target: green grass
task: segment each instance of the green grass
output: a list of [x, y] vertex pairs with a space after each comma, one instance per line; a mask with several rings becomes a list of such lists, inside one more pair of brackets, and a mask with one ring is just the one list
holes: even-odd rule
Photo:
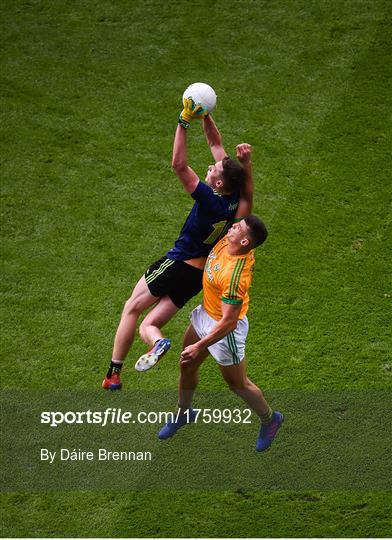
[[[1, 10], [1, 128], [3, 297], [2, 308], [2, 387], [26, 389], [97, 388], [108, 361], [122, 305], [145, 268], [171, 246], [192, 203], [170, 170], [171, 146], [183, 88], [197, 79], [211, 83], [219, 95], [215, 117], [230, 153], [239, 141], [254, 145], [255, 212], [267, 222], [271, 236], [258, 254], [249, 316], [251, 327], [247, 350], [250, 376], [266, 390], [391, 390], [391, 193], [390, 184], [391, 156], [391, 9], [389, 0], [201, 1], [197, 2], [119, 1], [4, 1]], [[233, 536], [391, 536], [390, 492], [204, 492], [167, 494], [163, 491], [155, 493], [78, 492], [2, 494], [5, 515], [2, 536]], [[194, 299], [167, 327], [167, 334], [176, 338], [173, 352], [159, 368], [141, 378], [128, 367], [125, 372], [125, 390], [175, 388], [181, 339]], [[190, 130], [189, 160], [201, 176], [211, 159], [198, 125]], [[212, 361], [203, 366], [201, 388], [207, 390], [224, 388]], [[145, 347], [136, 339], [129, 365]]]
[[165, 493], [138, 493], [137, 497], [113, 492], [83, 493], [72, 492], [33, 496], [25, 494], [8, 494], [5, 499], [6, 522], [10, 524], [6, 531], [18, 536], [24, 535], [52, 537], [80, 534], [89, 537], [107, 536], [112, 537], [141, 537], [240, 537], [252, 535], [256, 537], [272, 534], [276, 537], [325, 537], [372, 537], [385, 534], [390, 527], [384, 493], [365, 494], [343, 493], [264, 493], [229, 492], [207, 495], [199, 492], [189, 493], [170, 493], [170, 503], [167, 502]]

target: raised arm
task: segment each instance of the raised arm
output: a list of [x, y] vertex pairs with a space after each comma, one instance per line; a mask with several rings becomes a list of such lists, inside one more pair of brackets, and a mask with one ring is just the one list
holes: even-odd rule
[[172, 161], [172, 167], [182, 183], [186, 191], [190, 194], [194, 192], [199, 182], [199, 179], [194, 171], [187, 165], [187, 130], [190, 126], [191, 122], [194, 118], [201, 118], [205, 112], [201, 105], [199, 103], [195, 104], [191, 98], [184, 98], [183, 103], [184, 107], [178, 119], [178, 124], [174, 139]]
[[227, 155], [225, 151], [222, 143], [222, 139], [219, 131], [214, 121], [210, 115], [207, 115], [203, 120], [203, 127], [206, 138], [212, 154], [216, 162], [221, 160]]
[[195, 172], [187, 165], [187, 130], [180, 124], [178, 124], [175, 135], [173, 147], [172, 164], [172, 168], [188, 193], [193, 193], [199, 183], [199, 179]]
[[236, 154], [245, 172], [245, 181], [241, 192], [239, 205], [236, 214], [235, 219], [241, 219], [251, 214], [253, 206], [253, 198], [254, 186], [251, 157], [252, 149], [251, 145], [246, 143], [242, 143], [236, 146]]

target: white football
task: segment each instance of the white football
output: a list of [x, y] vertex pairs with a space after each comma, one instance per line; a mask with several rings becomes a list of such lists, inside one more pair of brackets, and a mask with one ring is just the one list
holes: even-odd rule
[[195, 104], [201, 103], [202, 107], [206, 109], [210, 112], [215, 108], [216, 104], [217, 97], [215, 92], [213, 88], [207, 84], [201, 82], [197, 82], [192, 84], [184, 91], [183, 96], [183, 100], [187, 98], [192, 98]]

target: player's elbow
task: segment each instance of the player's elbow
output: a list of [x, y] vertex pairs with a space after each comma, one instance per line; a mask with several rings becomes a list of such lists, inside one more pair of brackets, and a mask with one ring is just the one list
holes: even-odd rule
[[216, 138], [210, 138], [208, 142], [209, 144], [209, 146], [212, 152], [217, 151], [219, 151], [222, 147], [222, 142], [220, 138], [218, 137], [214, 137]]
[[172, 168], [174, 172], [178, 175], [179, 175], [186, 170], [187, 165], [186, 164], [183, 160], [175, 159], [173, 159], [172, 164]]
[[251, 214], [252, 214], [253, 208], [253, 199], [251, 199], [248, 204], [247, 207], [247, 216]]
[[237, 319], [233, 321], [230, 326], [230, 332], [233, 332], [237, 327], [237, 321], [238, 323]]
[[248, 198], [242, 197], [236, 214], [236, 219], [243, 219], [243, 218], [248, 216], [252, 213], [253, 205], [253, 198], [251, 197]]
[[227, 334], [234, 331], [236, 329], [238, 320], [236, 319], [238, 318], [230, 318], [225, 321], [225, 329], [227, 333]]

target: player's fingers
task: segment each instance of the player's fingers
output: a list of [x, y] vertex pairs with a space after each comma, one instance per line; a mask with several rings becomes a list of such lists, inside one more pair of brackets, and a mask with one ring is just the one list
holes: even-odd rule
[[180, 361], [180, 365], [184, 366], [189, 364], [190, 363], [190, 359], [186, 359], [182, 357], [181, 357]]
[[237, 148], [240, 148], [244, 150], [249, 150], [251, 149], [251, 145], [248, 143], [241, 143], [237, 145]]
[[199, 102], [195, 107], [193, 111], [193, 115], [196, 116], [203, 112], [203, 108], [201, 104]]

